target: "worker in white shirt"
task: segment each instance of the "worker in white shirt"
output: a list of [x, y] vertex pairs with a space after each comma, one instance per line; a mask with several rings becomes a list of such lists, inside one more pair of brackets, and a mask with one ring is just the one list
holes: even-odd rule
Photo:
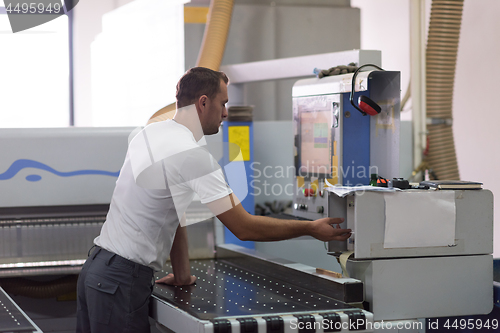
[[[222, 122], [228, 115], [226, 107], [228, 78], [224, 73], [200, 67], [196, 67], [187, 71], [177, 84], [176, 102], [177, 110], [173, 119], [149, 124], [131, 142], [115, 188], [106, 220], [83, 267], [78, 282], [77, 332], [149, 332], [148, 306], [153, 287], [153, 273], [160, 270], [170, 254], [173, 272], [155, 282], [176, 285], [189, 285], [195, 283], [196, 277], [191, 275], [189, 262], [187, 236], [183, 218], [186, 209], [196, 193], [202, 202], [217, 216], [219, 220], [241, 240], [274, 241], [309, 235], [323, 241], [337, 240], [342, 241], [350, 237], [351, 229], [340, 229], [339, 225], [344, 220], [339, 218], [324, 218], [314, 221], [276, 219], [248, 214], [227, 184], [220, 167], [199, 143], [203, 136], [217, 133]], [[146, 156], [145, 161], [139, 156]]]

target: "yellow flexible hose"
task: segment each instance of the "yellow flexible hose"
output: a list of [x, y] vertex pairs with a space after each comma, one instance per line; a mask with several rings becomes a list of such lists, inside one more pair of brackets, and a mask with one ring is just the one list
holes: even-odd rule
[[[426, 91], [427, 99], [426, 103], [427, 117], [447, 119], [452, 117], [453, 92], [457, 54], [463, 9], [463, 0], [448, 1], [444, 0], [433, 0], [432, 4], [426, 54]], [[459, 179], [459, 174], [454, 143], [452, 127], [444, 124], [438, 125], [427, 125], [429, 142], [428, 163], [439, 179]]]
[[[234, 0], [212, 0], [210, 4], [207, 22], [205, 29], [202, 43], [196, 65], [198, 67], [204, 67], [218, 71], [224, 54], [228, 34], [231, 21], [232, 12], [234, 4]], [[168, 119], [172, 119], [176, 109], [175, 102], [156, 112], [150, 119], [148, 123], [162, 121]]]
[[204, 67], [218, 71], [223, 57], [231, 20], [234, 0], [212, 0], [209, 12], [207, 23], [205, 30], [202, 44], [197, 61], [197, 66]]

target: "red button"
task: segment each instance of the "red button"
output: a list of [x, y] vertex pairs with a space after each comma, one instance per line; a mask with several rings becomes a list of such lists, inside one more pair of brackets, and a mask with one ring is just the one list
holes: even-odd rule
[[304, 192], [304, 196], [307, 197], [311, 197], [315, 196], [315, 190], [311, 188], [307, 189], [305, 189]]

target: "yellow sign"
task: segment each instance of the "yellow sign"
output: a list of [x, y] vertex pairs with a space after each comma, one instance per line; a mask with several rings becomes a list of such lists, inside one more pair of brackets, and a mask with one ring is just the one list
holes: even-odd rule
[[238, 147], [235, 146], [230, 144], [229, 147], [229, 157], [230, 161], [237, 160], [241, 160], [241, 157], [238, 157], [239, 151], [238, 146], [241, 150], [243, 161], [250, 161], [250, 131], [249, 126], [228, 126], [228, 142], [237, 145]]
[[302, 188], [304, 185], [304, 177], [298, 176], [297, 177], [297, 186], [298, 188]]

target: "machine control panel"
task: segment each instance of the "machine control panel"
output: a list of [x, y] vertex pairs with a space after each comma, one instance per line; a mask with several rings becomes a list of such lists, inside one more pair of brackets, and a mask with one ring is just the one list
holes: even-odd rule
[[387, 178], [399, 177], [400, 73], [393, 71], [371, 71], [358, 74], [359, 83], [355, 88], [354, 99], [365, 96], [376, 102], [381, 108], [381, 113], [375, 116], [365, 116], [351, 105], [350, 100], [352, 74], [341, 75], [317, 79], [298, 80], [292, 90], [295, 176], [293, 201], [295, 215], [312, 220], [328, 216], [339, 217], [337, 212], [329, 210], [328, 199], [329, 195], [325, 190], [325, 185], [355, 186], [360, 185], [368, 185], [372, 173], [380, 174]]
[[294, 215], [308, 219], [313, 220], [328, 216], [328, 192], [324, 189], [325, 183], [324, 177], [322, 179], [311, 177], [306, 178], [296, 177], [300, 180], [294, 184], [294, 201], [293, 205], [294, 211]]

